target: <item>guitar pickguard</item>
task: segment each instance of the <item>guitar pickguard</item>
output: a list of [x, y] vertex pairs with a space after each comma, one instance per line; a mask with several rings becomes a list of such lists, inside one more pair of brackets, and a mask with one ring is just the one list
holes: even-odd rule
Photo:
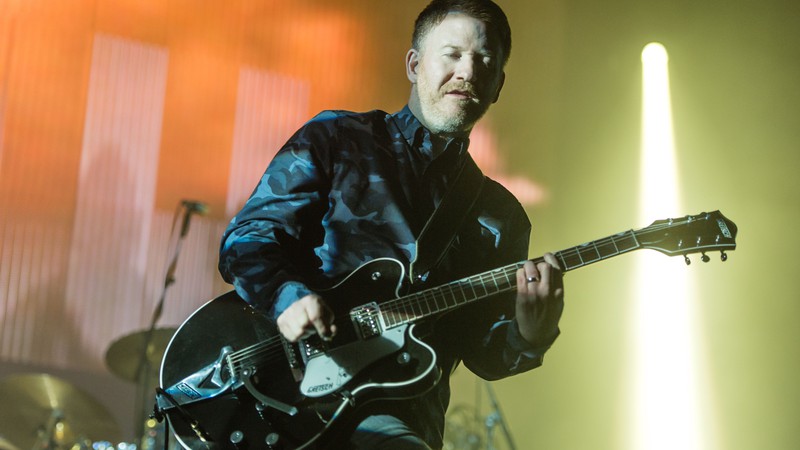
[[332, 349], [314, 356], [307, 363], [306, 372], [299, 390], [308, 397], [321, 397], [335, 393], [341, 389], [359, 373], [371, 364], [401, 349], [404, 345], [407, 326], [401, 326], [384, 332], [382, 335]]

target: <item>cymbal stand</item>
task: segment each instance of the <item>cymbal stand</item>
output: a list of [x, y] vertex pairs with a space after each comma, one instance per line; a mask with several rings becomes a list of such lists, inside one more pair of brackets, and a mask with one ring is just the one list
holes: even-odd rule
[[56, 434], [58, 425], [64, 421], [64, 415], [59, 409], [55, 409], [51, 413], [44, 426], [37, 431], [37, 438], [32, 450], [38, 450], [54, 448], [56, 443]]
[[[149, 376], [152, 369], [148, 352], [151, 345], [156, 325], [162, 314], [167, 290], [175, 281], [175, 275], [178, 259], [184, 238], [188, 234], [189, 224], [192, 213], [198, 211], [182, 201], [176, 210], [172, 228], [174, 234], [179, 212], [183, 212], [182, 224], [165, 277], [163, 290], [153, 312], [149, 326], [145, 335], [139, 358], [137, 373], [137, 391], [135, 408], [134, 429], [138, 431], [140, 438], [146, 436], [148, 430], [146, 425], [150, 410], [144, 406], [154, 403], [155, 396], [154, 391], [158, 384], [156, 380], [156, 386], [149, 385], [152, 380]], [[145, 442], [140, 442], [142, 448], [146, 448]]]
[[491, 412], [486, 416], [485, 421], [487, 432], [487, 438], [486, 440], [487, 450], [495, 450], [494, 441], [494, 432], [497, 425], [499, 424], [504, 437], [510, 450], [516, 450], [516, 446], [512, 437], [510, 431], [504, 418], [492, 386], [490, 382], [484, 381], [484, 385], [490, 402]]

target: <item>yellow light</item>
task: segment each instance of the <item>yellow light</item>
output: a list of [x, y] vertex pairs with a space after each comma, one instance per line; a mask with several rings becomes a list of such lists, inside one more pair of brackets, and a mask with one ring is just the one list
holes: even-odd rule
[[[714, 449], [708, 425], [709, 417], [700, 380], [705, 373], [701, 363], [701, 341], [697, 333], [693, 293], [689, 271], [678, 258], [666, 258], [658, 253], [646, 251], [638, 254], [632, 333], [633, 350], [630, 419], [623, 421], [629, 428], [629, 448], [633, 450], [709, 450]], [[650, 43], [642, 50], [643, 80], [640, 219], [644, 225], [658, 219], [681, 215], [671, 112], [667, 51], [660, 43]]]

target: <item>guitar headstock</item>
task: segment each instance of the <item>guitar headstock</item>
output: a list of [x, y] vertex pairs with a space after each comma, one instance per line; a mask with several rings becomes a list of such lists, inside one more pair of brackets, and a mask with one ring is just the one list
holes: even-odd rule
[[691, 264], [687, 254], [702, 253], [702, 259], [705, 263], [710, 259], [705, 253], [711, 251], [720, 251], [722, 260], [726, 260], [728, 255], [724, 252], [736, 249], [736, 242], [737, 226], [718, 211], [714, 211], [685, 217], [655, 221], [649, 226], [635, 232], [636, 237], [642, 247], [656, 250], [670, 256], [684, 255], [686, 263]]

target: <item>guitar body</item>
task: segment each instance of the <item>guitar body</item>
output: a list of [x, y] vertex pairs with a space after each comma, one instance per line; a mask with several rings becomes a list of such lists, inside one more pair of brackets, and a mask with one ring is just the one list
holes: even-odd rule
[[[331, 343], [325, 344], [315, 337], [298, 345], [284, 341], [273, 322], [257, 312], [233, 291], [212, 300], [193, 313], [180, 327], [166, 349], [161, 368], [161, 386], [169, 392], [199, 391], [201, 386], [211, 384], [210, 395], [201, 395], [174, 408], [163, 408], [175, 436], [186, 449], [235, 449], [278, 448], [291, 450], [335, 448], [341, 433], [350, 425], [346, 419], [354, 409], [376, 399], [396, 399], [417, 396], [432, 388], [441, 377], [433, 350], [413, 335], [414, 326], [405, 325], [387, 330], [377, 336], [361, 339], [350, 318], [349, 310], [368, 301], [380, 302], [395, 297], [404, 273], [401, 263], [390, 259], [378, 259], [362, 266], [336, 286], [323, 294], [334, 309], [339, 332]], [[293, 369], [292, 349], [298, 351], [312, 354]]]

